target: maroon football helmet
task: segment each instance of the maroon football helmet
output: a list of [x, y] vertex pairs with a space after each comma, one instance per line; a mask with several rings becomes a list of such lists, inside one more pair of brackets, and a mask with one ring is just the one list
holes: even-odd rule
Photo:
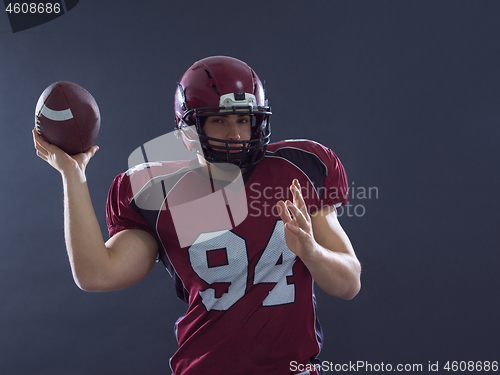
[[[262, 160], [266, 147], [270, 140], [270, 119], [271, 111], [265, 98], [263, 85], [255, 72], [245, 63], [235, 58], [223, 56], [216, 56], [203, 59], [193, 64], [184, 74], [178, 84], [175, 96], [175, 107], [176, 129], [180, 130], [185, 144], [191, 149], [201, 152], [200, 148], [189, 144], [194, 142], [187, 127], [195, 127], [205, 159], [210, 162], [227, 163], [235, 164], [242, 168], [248, 168]], [[207, 137], [203, 130], [203, 126], [207, 117], [224, 115], [239, 114], [250, 115], [252, 122], [252, 138], [247, 141], [232, 141]], [[212, 145], [208, 141], [214, 141], [224, 145], [218, 146]]]

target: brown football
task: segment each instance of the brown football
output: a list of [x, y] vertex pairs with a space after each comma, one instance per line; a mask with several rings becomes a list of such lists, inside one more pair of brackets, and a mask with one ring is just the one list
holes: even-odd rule
[[100, 127], [100, 112], [97, 103], [91, 94], [82, 87], [74, 83], [65, 81], [61, 81], [52, 84], [43, 91], [37, 103], [35, 111], [35, 126], [37, 131], [46, 141], [59, 147], [69, 154], [72, 155], [87, 151], [93, 144], [98, 134]]

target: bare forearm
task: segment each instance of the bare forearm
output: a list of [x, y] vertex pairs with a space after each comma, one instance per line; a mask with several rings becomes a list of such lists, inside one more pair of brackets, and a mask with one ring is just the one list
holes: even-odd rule
[[97, 218], [94, 211], [91, 200], [85, 177], [80, 171], [75, 170], [62, 174], [64, 191], [64, 218], [65, 240], [68, 254], [73, 274], [75, 281], [79, 287], [85, 290], [92, 290], [92, 280], [96, 280], [102, 273], [102, 266], [106, 264], [109, 260], [109, 253], [105, 245]]
[[346, 299], [353, 299], [360, 290], [360, 276], [361, 268], [358, 260], [349, 253], [339, 252], [335, 252], [325, 248], [318, 244], [315, 254], [310, 260], [302, 260], [310, 272], [317, 285], [325, 292], [331, 295]]

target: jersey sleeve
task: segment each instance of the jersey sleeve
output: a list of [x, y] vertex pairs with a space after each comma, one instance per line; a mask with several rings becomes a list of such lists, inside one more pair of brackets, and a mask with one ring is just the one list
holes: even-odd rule
[[327, 174], [324, 180], [323, 187], [320, 196], [321, 207], [333, 205], [337, 208], [345, 204], [348, 199], [348, 184], [345, 170], [341, 162], [335, 153], [331, 150], [323, 146], [322, 145], [323, 151], [321, 157], [327, 168]]
[[121, 174], [116, 177], [111, 185], [108, 195], [106, 209], [107, 224], [109, 235], [110, 237], [119, 232], [126, 229], [138, 229], [143, 230], [155, 236], [155, 235], [145, 219], [136, 211], [131, 207], [130, 203], [133, 197], [132, 186], [131, 188], [130, 180], [126, 174]]
[[292, 164], [302, 173], [306, 176], [316, 191], [317, 201], [309, 208], [311, 213], [326, 206], [332, 206], [339, 207], [347, 203], [348, 195], [348, 184], [345, 170], [341, 162], [335, 153], [330, 149], [317, 142], [303, 139], [295, 140], [294, 139], [277, 142], [268, 146], [269, 152], [266, 154], [271, 158], [280, 158], [286, 160]]

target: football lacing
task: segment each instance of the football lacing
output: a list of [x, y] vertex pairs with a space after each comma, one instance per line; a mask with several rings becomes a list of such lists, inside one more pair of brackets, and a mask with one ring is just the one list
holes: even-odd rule
[[40, 120], [38, 116], [35, 116], [35, 128], [38, 134], [41, 135], [41, 124]]

